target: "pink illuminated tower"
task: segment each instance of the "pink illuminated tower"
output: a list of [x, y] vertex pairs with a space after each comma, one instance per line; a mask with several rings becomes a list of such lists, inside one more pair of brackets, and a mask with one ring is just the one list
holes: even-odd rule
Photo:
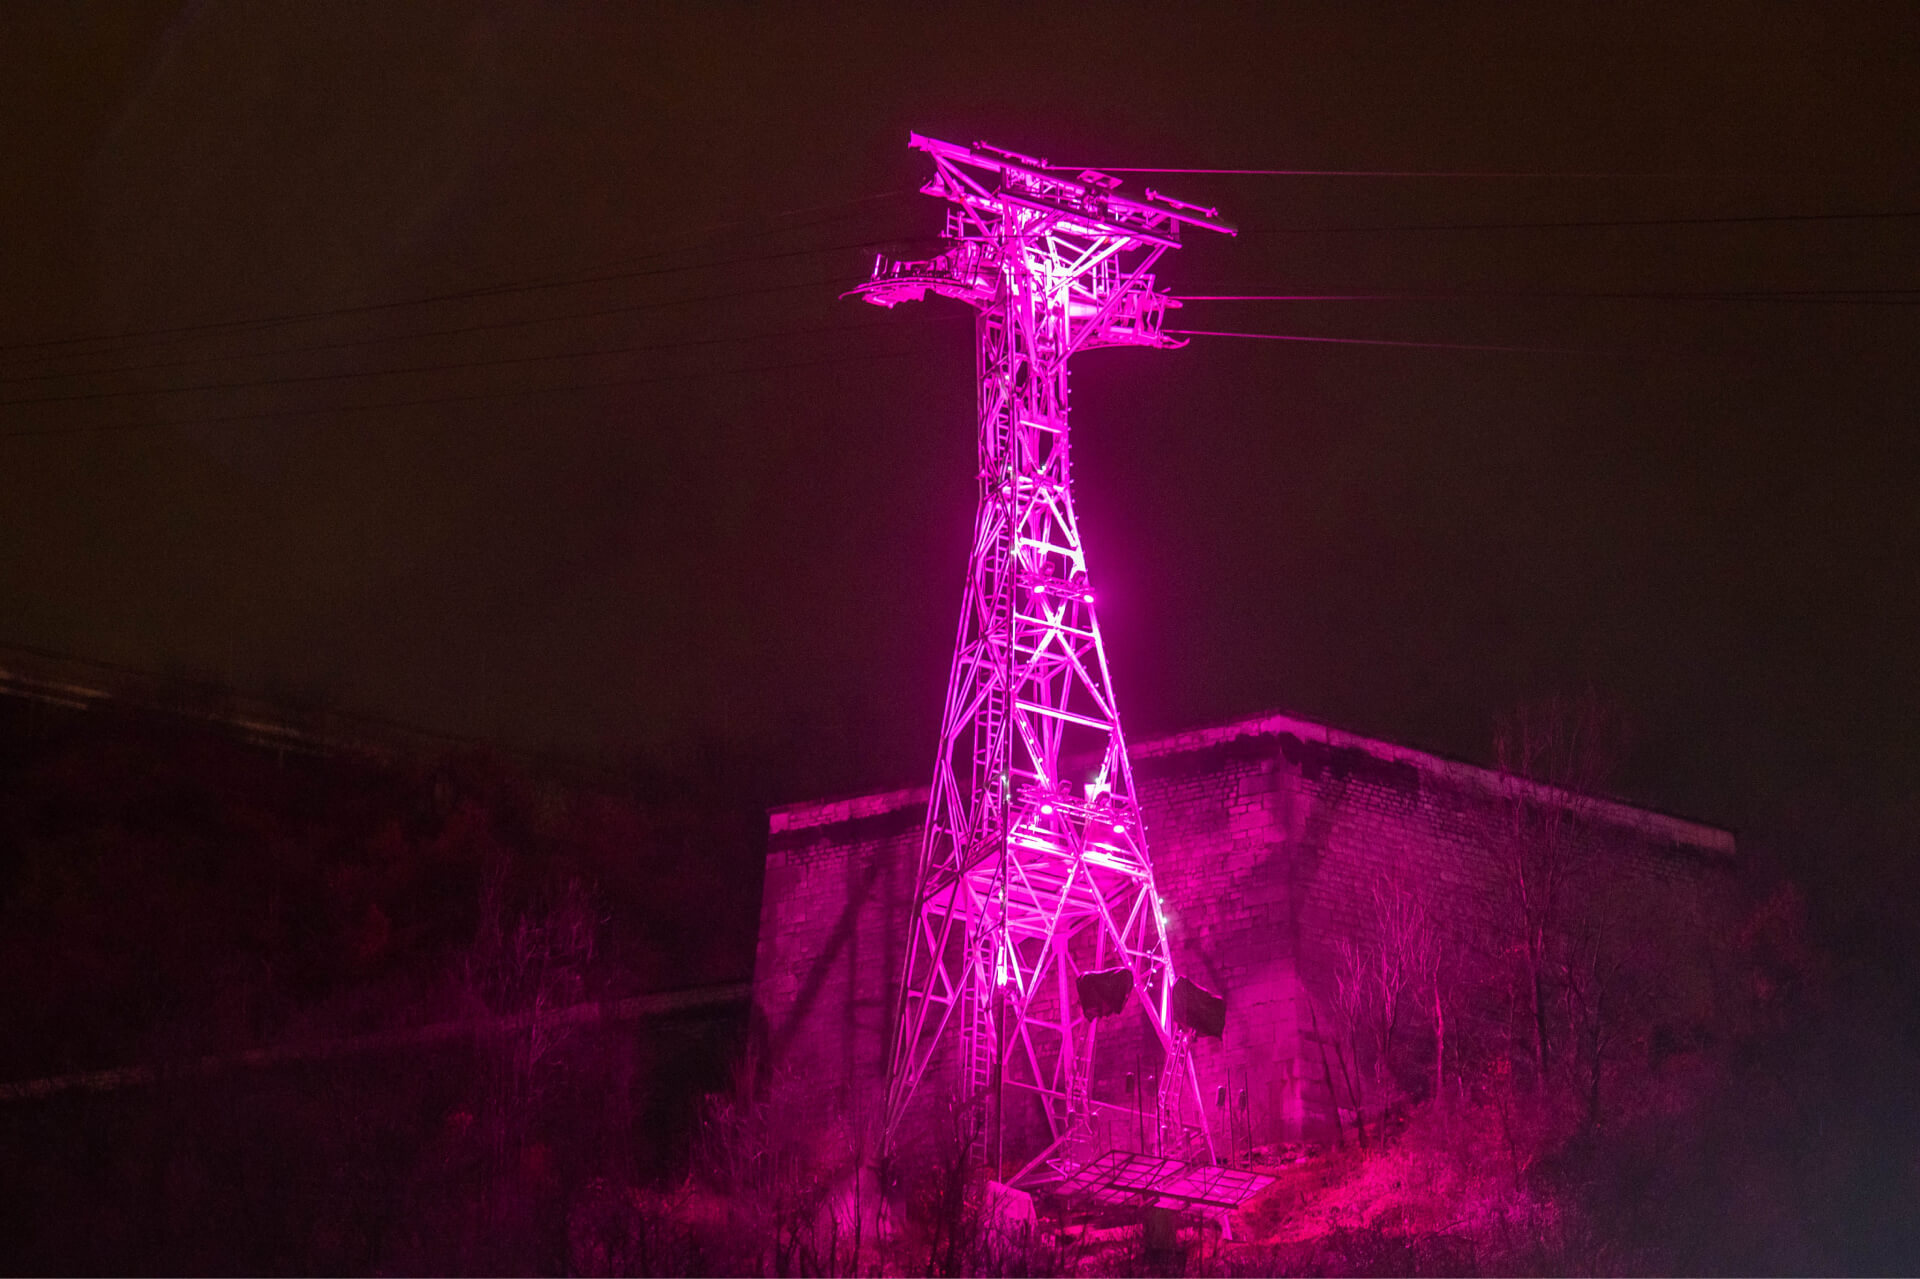
[[[1161, 1155], [1213, 1159], [1140, 811], [1096, 613], [1096, 592], [1073, 509], [1068, 425], [1068, 360], [1097, 346], [1182, 346], [1161, 333], [1170, 300], [1149, 272], [1187, 226], [1233, 233], [1212, 211], [1146, 192], [1140, 201], [1115, 194], [1119, 180], [1092, 171], [1075, 173], [984, 144], [965, 147], [914, 135], [909, 145], [930, 155], [936, 171], [922, 191], [948, 201], [945, 252], [928, 261], [880, 261], [857, 295], [885, 307], [939, 293], [977, 309], [979, 506], [928, 807], [890, 1057], [885, 1142], [895, 1144], [907, 1116], [936, 1090], [957, 1105], [977, 1155], [1003, 1175], [1020, 1160], [1023, 1174], [1072, 1166], [1121, 1134]], [[1101, 1031], [1154, 1055], [1152, 1088], [1142, 1079], [1096, 1090], [1096, 1042]]]

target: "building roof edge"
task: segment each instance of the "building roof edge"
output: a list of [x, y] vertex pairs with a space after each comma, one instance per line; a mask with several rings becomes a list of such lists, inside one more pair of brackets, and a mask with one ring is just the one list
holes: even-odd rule
[[[1523, 797], [1531, 801], [1585, 807], [1591, 816], [1610, 825], [1631, 829], [1657, 840], [1729, 859], [1736, 853], [1733, 832], [1605, 797], [1586, 796], [1430, 752], [1345, 731], [1280, 712], [1269, 712], [1219, 725], [1154, 737], [1134, 744], [1129, 751], [1134, 760], [1143, 760], [1191, 753], [1244, 738], [1285, 733], [1334, 748], [1357, 749], [1375, 757], [1412, 765], [1424, 776], [1434, 776], [1498, 799]], [[793, 802], [768, 809], [770, 834], [832, 825], [926, 803], [929, 790], [924, 786], [835, 798]]]
[[1332, 747], [1360, 750], [1372, 756], [1411, 765], [1422, 773], [1482, 791], [1495, 798], [1524, 797], [1535, 802], [1584, 806], [1593, 817], [1612, 825], [1626, 827], [1661, 840], [1729, 858], [1736, 852], [1733, 832], [1606, 797], [1585, 795], [1419, 749], [1341, 730], [1281, 712], [1270, 712], [1220, 725], [1161, 736], [1134, 745], [1129, 751], [1133, 759], [1148, 759], [1188, 753], [1247, 737], [1284, 733]]

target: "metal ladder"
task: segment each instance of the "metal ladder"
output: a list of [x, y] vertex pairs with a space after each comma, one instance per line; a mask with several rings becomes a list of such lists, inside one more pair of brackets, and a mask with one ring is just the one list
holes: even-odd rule
[[987, 1156], [988, 1121], [991, 1115], [995, 1046], [991, 1015], [991, 958], [976, 952], [968, 958], [968, 973], [961, 996], [963, 1025], [962, 1044], [963, 1103], [970, 1160], [976, 1164], [984, 1163]]
[[1157, 1092], [1157, 1154], [1163, 1157], [1175, 1157], [1183, 1152], [1188, 1140], [1187, 1126], [1180, 1121], [1179, 1115], [1182, 1087], [1188, 1076], [1192, 1032], [1175, 1029], [1163, 1066]]

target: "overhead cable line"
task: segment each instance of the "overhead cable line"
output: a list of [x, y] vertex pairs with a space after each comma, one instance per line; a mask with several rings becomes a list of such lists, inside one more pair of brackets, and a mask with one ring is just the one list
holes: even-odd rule
[[611, 273], [570, 280], [536, 282], [463, 291], [381, 303], [365, 304], [246, 320], [222, 321], [152, 332], [158, 335], [242, 328], [273, 328], [315, 319], [394, 310], [407, 307], [440, 302], [509, 295], [583, 284], [647, 278], [716, 268], [786, 260], [857, 248], [866, 249], [907, 238], [898, 236], [873, 238], [840, 244], [704, 262]]
[[[309, 321], [436, 304], [762, 263], [856, 248], [865, 249], [911, 237], [889, 236], [818, 247], [636, 270], [548, 277], [415, 296], [411, 298], [184, 325], [0, 345], [0, 356], [37, 361], [58, 358], [63, 352], [29, 354], [49, 347], [118, 340], [126, 345], [65, 353], [76, 355], [114, 354], [173, 338], [222, 331], [274, 328]], [[1410, 224], [1252, 228], [1242, 233], [1252, 235], [1333, 234], [1729, 225], [1920, 218], [1920, 211], [1745, 215], [1650, 219], [1597, 219], [1529, 222]], [[798, 227], [769, 229], [741, 239], [811, 228], [841, 219], [828, 219]], [[0, 380], [12, 382], [67, 376], [63, 373], [44, 373]], [[627, 261], [644, 261], [688, 250], [666, 250]]]
[[847, 282], [842, 276], [718, 293], [696, 295], [522, 318], [300, 345], [129, 365], [114, 365], [13, 377], [0, 377], [0, 386], [188, 367], [317, 352], [515, 328], [743, 298], [801, 289], [841, 286]]
[[223, 425], [234, 423], [448, 405], [593, 390], [617, 389], [714, 378], [734, 379], [746, 374], [787, 371], [867, 360], [902, 358], [935, 349], [935, 344], [920, 343], [896, 350], [865, 352], [793, 361], [634, 378], [620, 378], [444, 396], [429, 396], [355, 404], [260, 410], [220, 415], [43, 428], [0, 432], [0, 439], [28, 439], [107, 434], [172, 427]]
[[238, 390], [473, 369], [664, 351], [743, 342], [858, 331], [882, 327], [884, 322], [870, 321], [860, 323], [720, 337], [684, 339], [665, 343], [628, 345], [544, 354], [466, 360], [388, 368], [161, 387], [42, 396], [0, 400], [0, 408], [94, 401], [199, 392]]
[[1519, 222], [1401, 224], [1251, 228], [1241, 231], [1242, 235], [1380, 233], [1537, 229], [1568, 229], [1832, 222], [1884, 220], [1920, 218], [1920, 210], [1708, 216], [1641, 219], [1597, 219]]
[[[1181, 302], [1240, 302], [1289, 303], [1479, 300], [1483, 299], [1614, 300], [1911, 307], [1920, 304], [1920, 285], [1912, 288], [1688, 291], [1452, 290], [1297, 293], [1178, 294], [1174, 299]], [[830, 277], [755, 288], [554, 313], [530, 317], [323, 342], [128, 365], [109, 365], [0, 379], [1, 386], [193, 367], [496, 331], [669, 308], [845, 284], [844, 278]]]
[[650, 259], [720, 243], [730, 243], [814, 228], [856, 217], [859, 213], [846, 213], [787, 226], [766, 226], [743, 235], [719, 237], [714, 232], [810, 213], [849, 209], [918, 193], [912, 188], [901, 188], [849, 200], [791, 208], [753, 217], [734, 219], [690, 229], [691, 238], [677, 247], [654, 250], [644, 254], [576, 269], [601, 270], [608, 266]]
[[1166, 335], [1181, 337], [1215, 337], [1298, 343], [1356, 345], [1539, 354], [1592, 355], [1607, 353], [1582, 349], [1504, 345], [1352, 338], [1225, 331], [1180, 329], [1165, 329]]
[[[866, 248], [911, 237], [892, 236], [872, 238], [855, 243], [635, 271], [603, 271], [591, 275], [568, 274], [539, 277], [385, 301], [137, 330], [128, 330], [4, 344], [0, 344], [0, 355], [16, 355], [45, 348], [106, 341], [145, 340], [235, 328], [270, 327], [303, 321], [565, 287], [786, 258], [853, 247]], [[809, 229], [845, 219], [834, 218], [787, 228], [774, 228], [731, 239], [737, 241]], [[650, 261], [707, 246], [696, 244], [674, 249], [662, 250], [619, 261], [634, 262]], [[885, 195], [847, 203], [870, 202]]]
[[1642, 179], [1685, 180], [1719, 180], [1765, 176], [1749, 174], [1699, 174], [1680, 172], [1521, 171], [1368, 170], [1337, 169], [1095, 166], [1053, 166], [1063, 169], [1111, 174], [1127, 173], [1148, 174], [1382, 178], [1399, 179], [1579, 180]]
[[1545, 290], [1469, 290], [1321, 293], [1181, 294], [1175, 299], [1182, 302], [1335, 302], [1358, 301], [1426, 301], [1503, 299], [1580, 300], [1639, 300], [1691, 302], [1776, 303], [1823, 305], [1877, 305], [1907, 307], [1920, 304], [1920, 287], [1909, 288], [1723, 291], [1567, 291]]
[[[94, 342], [124, 342], [130, 346], [103, 348], [72, 354], [109, 354], [168, 338], [234, 329], [269, 328], [313, 320], [394, 310], [403, 308], [703, 270], [879, 245], [913, 237], [889, 236], [814, 248], [638, 270], [549, 276], [378, 302], [137, 330], [127, 330], [0, 345], [0, 357], [55, 359], [58, 353], [30, 354], [51, 348]], [[1340, 234], [1723, 225], [1888, 220], [1920, 217], [1920, 210], [1741, 215], [1639, 219], [1594, 219], [1518, 222], [1346, 225], [1250, 228], [1241, 233], [1251, 235]], [[802, 230], [844, 219], [825, 219], [795, 227], [772, 228], [733, 239], [748, 239]], [[672, 256], [701, 246], [695, 245], [624, 259], [633, 263]], [[891, 192], [847, 203], [864, 203], [908, 193]]]

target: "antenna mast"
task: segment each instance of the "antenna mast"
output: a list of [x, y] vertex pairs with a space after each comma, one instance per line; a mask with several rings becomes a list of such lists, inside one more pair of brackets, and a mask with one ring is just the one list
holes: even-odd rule
[[[1071, 495], [1067, 364], [1076, 352], [1102, 346], [1180, 347], [1161, 331], [1164, 312], [1179, 304], [1157, 289], [1151, 269], [1188, 225], [1233, 234], [1215, 212], [1148, 193], [1143, 201], [1116, 195], [1120, 180], [1091, 171], [1074, 174], [984, 143], [962, 146], [912, 134], [909, 145], [930, 155], [936, 171], [922, 192], [947, 200], [946, 251], [929, 261], [876, 261], [872, 279], [852, 292], [884, 308], [939, 293], [977, 309], [979, 506], [929, 801], [890, 1053], [884, 1144], [893, 1148], [918, 1094], [934, 1086], [960, 1103], [975, 1154], [1004, 1176], [1012, 1152], [1023, 1176], [1049, 1159], [1068, 1165], [1093, 1137], [1095, 1111], [1107, 1111], [1109, 1139], [1148, 1128], [1154, 1154], [1214, 1157], [1189, 1050], [1194, 1033], [1175, 1015], [1175, 975]], [[1094, 1097], [1095, 1016], [1134, 1005], [1162, 1050], [1154, 1101], [1147, 1103], [1145, 1080], [1125, 1098]]]

